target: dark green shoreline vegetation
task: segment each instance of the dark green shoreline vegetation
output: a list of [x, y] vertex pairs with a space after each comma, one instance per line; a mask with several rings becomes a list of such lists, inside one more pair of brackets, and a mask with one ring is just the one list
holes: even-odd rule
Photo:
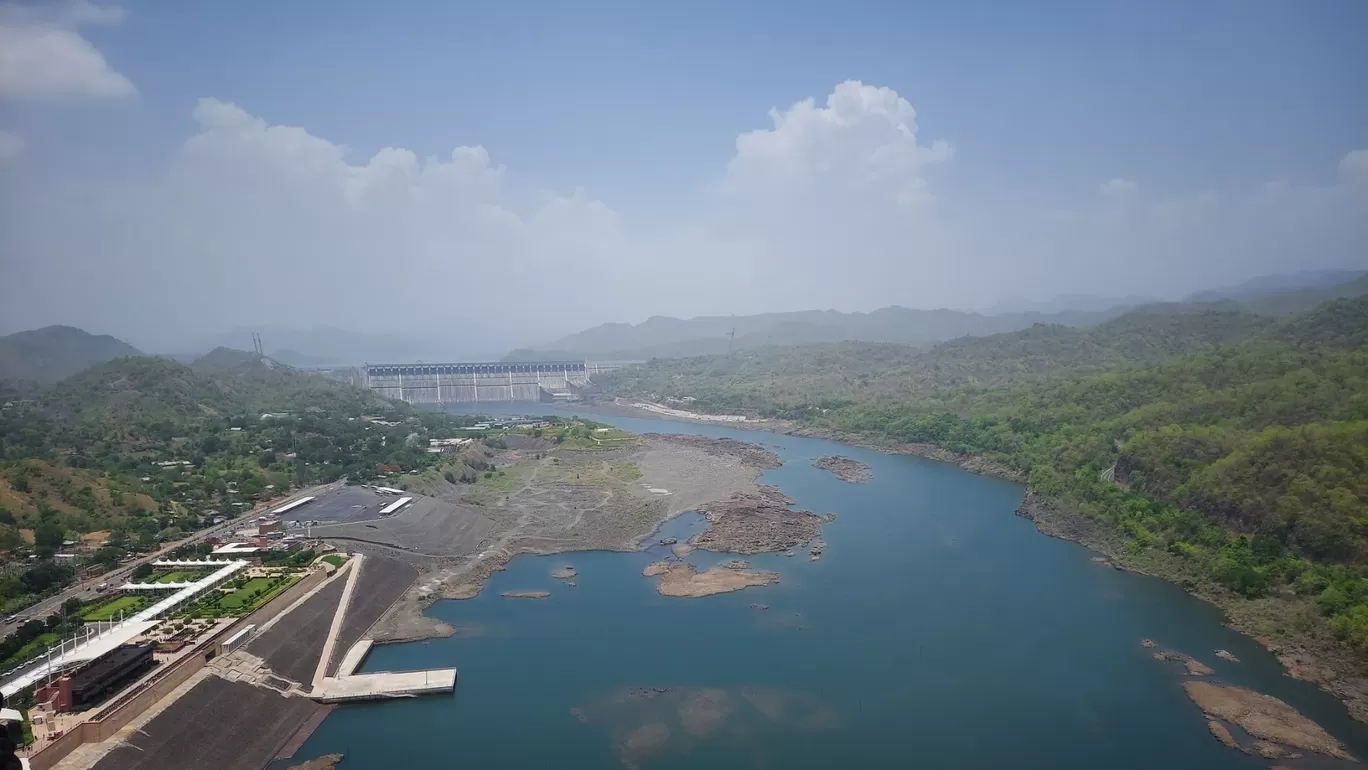
[[1368, 297], [1330, 302], [1297, 317], [1276, 319], [1229, 311], [1135, 312], [1090, 329], [1042, 326], [1011, 334], [956, 340], [926, 350], [854, 343], [747, 351], [728, 357], [658, 360], [599, 378], [607, 393], [646, 398], [692, 398], [689, 408], [718, 413], [746, 412], [787, 421], [794, 430], [858, 436], [877, 444], [924, 444], [993, 461], [1028, 480], [1033, 503], [1091, 524], [1060, 533], [1108, 552], [1125, 565], [1171, 579], [1225, 607], [1242, 630], [1286, 644], [1304, 644], [1322, 656], [1347, 653], [1361, 673], [1368, 658], [1368, 352]]
[[109, 570], [132, 554], [149, 551], [212, 524], [217, 517], [234, 517], [293, 491], [343, 479], [397, 485], [403, 477], [448, 463], [449, 455], [428, 452], [430, 440], [483, 434], [464, 430], [480, 418], [424, 411], [346, 384], [294, 370], [252, 353], [219, 348], [189, 366], [156, 357], [127, 357], [104, 362], [51, 385], [25, 385], [0, 405], [0, 548], [11, 561], [37, 555], [37, 567], [0, 583], [0, 612], [11, 613], [72, 582], [77, 570], [48, 561], [58, 551], [76, 554], [81, 570], [96, 564]]

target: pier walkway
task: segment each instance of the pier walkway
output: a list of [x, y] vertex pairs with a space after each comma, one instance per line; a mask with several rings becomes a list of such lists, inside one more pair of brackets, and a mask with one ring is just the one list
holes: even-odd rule
[[319, 688], [310, 694], [310, 698], [321, 703], [337, 703], [355, 701], [389, 699], [450, 692], [454, 691], [457, 675], [455, 668], [421, 671], [399, 672], [383, 672], [324, 678]]

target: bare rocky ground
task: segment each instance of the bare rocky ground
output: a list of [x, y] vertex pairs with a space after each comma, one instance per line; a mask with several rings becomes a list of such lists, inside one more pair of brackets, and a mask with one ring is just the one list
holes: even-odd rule
[[755, 493], [738, 493], [725, 500], [705, 505], [701, 509], [710, 524], [709, 528], [690, 542], [694, 547], [714, 551], [745, 554], [782, 552], [813, 540], [827, 519], [810, 512], [790, 509], [793, 501], [775, 488], [766, 486]]
[[1205, 681], [1187, 681], [1182, 684], [1188, 696], [1207, 715], [1209, 727], [1216, 738], [1232, 748], [1240, 748], [1239, 743], [1224, 724], [1234, 725], [1256, 740], [1246, 750], [1267, 758], [1298, 757], [1293, 748], [1343, 760], [1354, 761], [1341, 744], [1316, 724], [1279, 699], [1238, 687]]
[[776, 454], [760, 445], [725, 437], [718, 438], [692, 435], [643, 434], [645, 438], [664, 439], [676, 445], [696, 448], [715, 456], [734, 456], [752, 467], [760, 469], [772, 469], [780, 467], [782, 463]]
[[[332, 527], [319, 534], [344, 538], [337, 545], [407, 560], [425, 572], [398, 607], [371, 631], [377, 642], [404, 641], [457, 634], [460, 630], [422, 615], [423, 608], [439, 598], [460, 599], [477, 595], [485, 578], [519, 553], [547, 554], [581, 550], [633, 550], [671, 516], [743, 494], [758, 498], [764, 522], [781, 520], [781, 509], [815, 535], [822, 519], [811, 514], [790, 512], [783, 497], [756, 484], [761, 469], [778, 466], [778, 457], [761, 447], [736, 440], [650, 434], [635, 447], [605, 451], [582, 451], [543, 447], [511, 449], [492, 458], [505, 473], [495, 484], [476, 484], [483, 505], [471, 505], [471, 485], [442, 483], [423, 490], [435, 497], [387, 519]], [[722, 515], [725, 539], [745, 530], [746, 517]], [[755, 542], [736, 535], [738, 544]]]
[[662, 561], [650, 565], [642, 572], [645, 577], [661, 576], [655, 590], [663, 596], [678, 597], [699, 597], [741, 590], [750, 586], [764, 586], [779, 580], [778, 572], [753, 570], [746, 567], [720, 565], [699, 573], [693, 564]]
[[851, 483], [862, 483], [869, 480], [871, 475], [869, 467], [865, 463], [849, 458], [841, 456], [824, 456], [816, 458], [813, 462], [814, 467], [831, 472], [839, 479]]

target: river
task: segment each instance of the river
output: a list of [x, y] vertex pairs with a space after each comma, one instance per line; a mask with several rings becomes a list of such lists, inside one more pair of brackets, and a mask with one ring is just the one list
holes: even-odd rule
[[[343, 770], [406, 768], [807, 768], [878, 767], [1154, 770], [1158, 768], [1267, 768], [1273, 763], [1227, 749], [1212, 738], [1198, 709], [1183, 695], [1181, 665], [1154, 661], [1140, 639], [1192, 655], [1216, 669], [1218, 679], [1280, 697], [1336, 735], [1356, 756], [1368, 756], [1368, 728], [1351, 720], [1342, 704], [1311, 685], [1291, 679], [1267, 651], [1222, 624], [1221, 612], [1167, 583], [1101, 566], [1076, 544], [1045, 537], [1014, 513], [1024, 488], [932, 461], [805, 438], [708, 425], [594, 414], [592, 418], [636, 432], [692, 433], [765, 443], [785, 462], [762, 477], [811, 511], [838, 515], [822, 532], [828, 547], [821, 561], [778, 555], [747, 557], [753, 568], [779, 571], [781, 583], [700, 599], [661, 598], [640, 571], [661, 553], [584, 553], [516, 558], [473, 600], [440, 602], [429, 611], [463, 631], [453, 638], [379, 647], [362, 670], [459, 668], [455, 695], [345, 707], [330, 715], [289, 764], [332, 752], [344, 753]], [[810, 465], [815, 456], [841, 454], [868, 463], [873, 478], [854, 486]], [[481, 405], [486, 414], [573, 412], [543, 405]], [[662, 534], [685, 537], [701, 525], [696, 513], [669, 522]], [[549, 578], [549, 571], [567, 562], [578, 568], [577, 588]], [[540, 601], [502, 599], [503, 590], [547, 590], [553, 597]], [[728, 556], [694, 553], [700, 569]], [[1218, 648], [1234, 652], [1239, 664], [1214, 657]]]

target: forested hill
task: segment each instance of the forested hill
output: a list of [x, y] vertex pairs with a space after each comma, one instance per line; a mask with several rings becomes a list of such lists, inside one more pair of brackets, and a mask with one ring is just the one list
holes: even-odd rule
[[715, 354], [766, 346], [848, 341], [880, 342], [919, 345], [970, 335], [985, 335], [1022, 329], [1037, 323], [1080, 325], [1096, 323], [1122, 313], [1125, 308], [1088, 312], [1071, 311], [1048, 314], [1030, 312], [990, 315], [946, 309], [924, 310], [893, 306], [866, 313], [845, 313], [831, 310], [737, 316], [698, 317], [688, 320], [657, 316], [639, 324], [610, 323], [562, 338], [542, 348], [513, 351], [505, 360], [545, 360], [550, 356], [607, 360], [642, 360], [658, 357], [682, 357]]
[[[1025, 473], [1033, 490], [1057, 507], [1102, 524], [1126, 559], [1200, 590], [1250, 601], [1257, 631], [1273, 634], [1333, 632], [1368, 654], [1368, 351], [1368, 297], [1333, 301], [1299, 316], [1273, 320], [1201, 313], [1178, 316], [1128, 315], [1087, 334], [1044, 326], [999, 338], [955, 341], [924, 354], [890, 346], [831, 346], [707, 360], [659, 361], [621, 371], [602, 383], [624, 394], [699, 398], [693, 403], [715, 409], [745, 408], [789, 417], [809, 426], [845, 431], [893, 442], [928, 443], [997, 460]], [[1283, 603], [1259, 617], [1268, 595]]]
[[564, 359], [639, 360], [701, 356], [780, 345], [804, 345], [848, 341], [922, 346], [962, 337], [1004, 334], [1040, 325], [1082, 327], [1106, 322], [1139, 307], [1150, 313], [1224, 312], [1280, 316], [1305, 312], [1328, 300], [1361, 296], [1368, 292], [1368, 276], [1346, 270], [1332, 273], [1266, 277], [1234, 288], [1204, 293], [1187, 302], [1128, 305], [1122, 300], [1108, 309], [1072, 310], [1049, 313], [1019, 312], [988, 314], [944, 309], [930, 310], [888, 307], [867, 314], [818, 311], [680, 319], [657, 316], [639, 324], [610, 323], [564, 337], [539, 348], [513, 351], [505, 360], [560, 360]]
[[1285, 321], [1241, 311], [1175, 305], [1134, 311], [1102, 324], [1085, 328], [1040, 324], [1013, 333], [954, 339], [924, 350], [901, 345], [850, 343], [765, 348], [722, 356], [653, 361], [596, 380], [626, 393], [694, 397], [701, 408], [713, 411], [754, 411], [773, 416], [788, 416], [812, 406], [826, 407], [854, 402], [918, 397], [950, 387], [994, 387], [1060, 372], [1100, 372], [1149, 364], [1255, 338], [1289, 325]]
[[117, 358], [143, 355], [139, 350], [109, 335], [92, 335], [80, 329], [64, 326], [50, 326], [0, 337], [0, 380], [29, 380], [39, 382], [54, 382], [94, 365]]
[[0, 550], [11, 550], [30, 537], [42, 548], [88, 533], [105, 530], [118, 547], [148, 547], [203, 525], [214, 513], [232, 514], [297, 488], [341, 478], [367, 479], [395, 472], [428, 467], [441, 458], [425, 452], [428, 437], [447, 437], [470, 419], [423, 411], [326, 378], [306, 375], [247, 352], [222, 350], [190, 366], [161, 358], [131, 357], [104, 362], [0, 409]]

